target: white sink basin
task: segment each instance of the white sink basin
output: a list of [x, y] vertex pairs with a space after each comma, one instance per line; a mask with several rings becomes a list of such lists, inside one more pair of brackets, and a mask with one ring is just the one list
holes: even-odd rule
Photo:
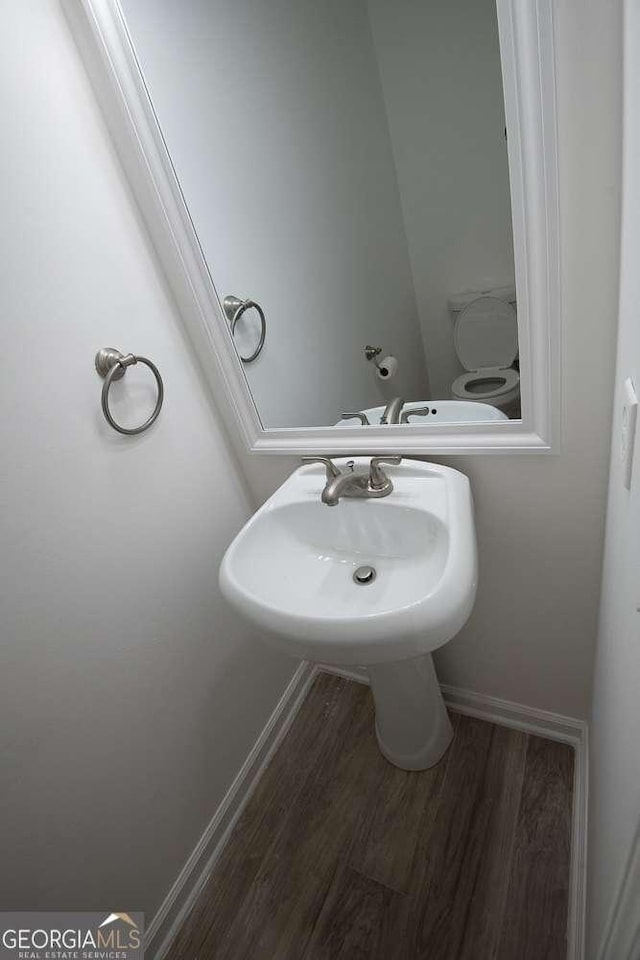
[[[409, 411], [420, 408], [428, 407], [430, 412], [425, 416], [412, 416], [410, 423], [416, 425], [422, 425], [426, 423], [444, 423], [477, 422], [505, 420], [509, 419], [503, 411], [489, 404], [471, 401], [459, 401], [451, 399], [445, 400], [411, 401], [403, 404], [403, 411]], [[376, 406], [362, 411], [367, 417], [371, 425], [379, 425], [385, 406]], [[355, 419], [342, 420], [337, 421], [337, 426], [351, 426], [358, 425]]]
[[[415, 770], [437, 761], [449, 742], [451, 729], [435, 681], [430, 653], [453, 637], [467, 620], [474, 603], [477, 579], [477, 563], [472, 501], [468, 479], [456, 469], [405, 459], [399, 466], [384, 466], [395, 487], [389, 496], [378, 499], [342, 499], [336, 507], [329, 508], [319, 500], [326, 479], [323, 465], [301, 466], [250, 519], [227, 550], [220, 569], [220, 584], [224, 595], [241, 614], [265, 630], [268, 641], [296, 657], [323, 663], [367, 665], [370, 673], [376, 701], [378, 736], [383, 752], [396, 764]], [[375, 579], [363, 585], [354, 581], [354, 572], [365, 565], [375, 568]], [[399, 736], [394, 711], [401, 706], [402, 721]], [[425, 741], [425, 705], [428, 701], [429, 737]], [[356, 470], [368, 467], [367, 457], [355, 460]], [[386, 736], [381, 733], [381, 715], [385, 717]], [[431, 735], [438, 728], [434, 743]]]
[[[384, 467], [395, 483], [393, 493], [381, 500], [342, 500], [336, 508], [328, 508], [319, 499], [326, 477], [322, 465], [301, 466], [247, 523], [225, 554], [220, 573], [220, 584], [227, 599], [251, 620], [274, 634], [272, 642], [297, 657], [335, 663], [370, 664], [400, 660], [430, 652], [456, 634], [468, 617], [474, 603], [477, 569], [471, 496], [467, 478], [453, 469], [404, 459], [400, 466]], [[376, 581], [362, 586], [353, 581], [354, 570], [366, 564], [376, 568]], [[360, 457], [355, 466], [366, 466], [368, 461]]]

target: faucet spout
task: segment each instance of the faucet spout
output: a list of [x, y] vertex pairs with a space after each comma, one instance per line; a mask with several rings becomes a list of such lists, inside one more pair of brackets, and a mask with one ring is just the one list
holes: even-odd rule
[[339, 502], [340, 498], [344, 496], [351, 497], [360, 497], [365, 496], [368, 485], [368, 478], [367, 474], [362, 474], [349, 472], [345, 472], [327, 481], [321, 495], [321, 499], [323, 503], [329, 506], [336, 506]]
[[405, 402], [402, 397], [396, 396], [386, 405], [380, 421], [381, 424], [398, 424], [400, 421], [401, 412]]

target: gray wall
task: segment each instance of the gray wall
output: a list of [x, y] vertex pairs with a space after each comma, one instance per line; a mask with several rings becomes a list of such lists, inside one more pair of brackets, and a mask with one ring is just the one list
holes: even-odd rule
[[[419, 399], [427, 396], [428, 382], [391, 145], [365, 0], [308, 2], [249, 0], [125, 0], [123, 7], [166, 140], [221, 298], [229, 293], [256, 298], [266, 310], [269, 334], [263, 353], [244, 369], [265, 426], [332, 425], [343, 412], [382, 404], [388, 391]], [[364, 359], [364, 346], [377, 343], [400, 360], [397, 377], [386, 385], [374, 378], [374, 368]]]
[[480, 290], [514, 283], [513, 245], [502, 81], [495, 0], [368, 0], [373, 34], [387, 110], [432, 397], [449, 398], [453, 381], [463, 370], [454, 349], [453, 320], [447, 304], [451, 296], [467, 290]]
[[[0, 75], [2, 218], [0, 222], [0, 312], [11, 361], [3, 364], [1, 445], [9, 479], [2, 491], [2, 650], [0, 674], [0, 903], [4, 909], [99, 909], [114, 903], [145, 910], [149, 921], [199, 838], [277, 702], [295, 664], [268, 650], [231, 613], [217, 591], [217, 570], [222, 553], [251, 510], [241, 474], [207, 396], [129, 194], [57, 0], [24, 0], [5, 8]], [[101, 383], [93, 367], [94, 352], [103, 344], [147, 354], [158, 363], [166, 382], [166, 403], [154, 429], [137, 439], [120, 437], [105, 424], [99, 405]], [[126, 404], [115, 404], [120, 416], [143, 417], [150, 404], [149, 381], [138, 368], [127, 373]]]

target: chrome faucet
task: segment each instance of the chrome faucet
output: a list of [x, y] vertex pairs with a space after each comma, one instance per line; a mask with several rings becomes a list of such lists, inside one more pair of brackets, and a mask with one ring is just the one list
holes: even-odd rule
[[403, 406], [405, 402], [403, 398], [396, 396], [386, 406], [380, 420], [380, 424], [397, 424], [400, 422], [400, 418]]
[[323, 463], [326, 469], [326, 483], [321, 495], [322, 502], [329, 506], [336, 506], [342, 497], [353, 498], [376, 498], [388, 496], [393, 491], [393, 483], [380, 466], [380, 463], [399, 464], [402, 458], [398, 456], [386, 457], [372, 457], [368, 471], [364, 470], [357, 471], [353, 469], [353, 464], [344, 472], [339, 469], [329, 457], [308, 456], [302, 458], [302, 463]]

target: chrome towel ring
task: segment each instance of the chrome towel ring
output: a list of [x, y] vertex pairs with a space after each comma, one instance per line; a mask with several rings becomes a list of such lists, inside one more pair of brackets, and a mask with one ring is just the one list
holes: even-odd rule
[[[144, 357], [131, 354], [125, 355], [113, 348], [102, 348], [97, 353], [95, 357], [96, 370], [104, 380], [101, 397], [102, 410], [107, 421], [118, 433], [129, 435], [140, 434], [151, 426], [156, 419], [162, 406], [164, 395], [163, 382], [159, 371], [153, 362]], [[155, 407], [149, 418], [141, 425], [135, 428], [126, 428], [119, 425], [113, 418], [110, 411], [108, 401], [110, 387], [113, 381], [121, 379], [126, 372], [127, 367], [137, 364], [141, 363], [147, 366], [152, 372], [156, 380], [158, 395]]]
[[249, 363], [255, 360], [259, 355], [263, 348], [266, 337], [266, 320], [264, 312], [260, 305], [255, 301], [250, 299], [242, 300], [232, 295], [224, 297], [223, 306], [225, 313], [231, 325], [231, 332], [233, 337], [237, 323], [246, 310], [253, 308], [258, 312], [260, 319], [261, 329], [259, 341], [257, 347], [251, 355], [247, 357], [238, 354], [243, 363]]

